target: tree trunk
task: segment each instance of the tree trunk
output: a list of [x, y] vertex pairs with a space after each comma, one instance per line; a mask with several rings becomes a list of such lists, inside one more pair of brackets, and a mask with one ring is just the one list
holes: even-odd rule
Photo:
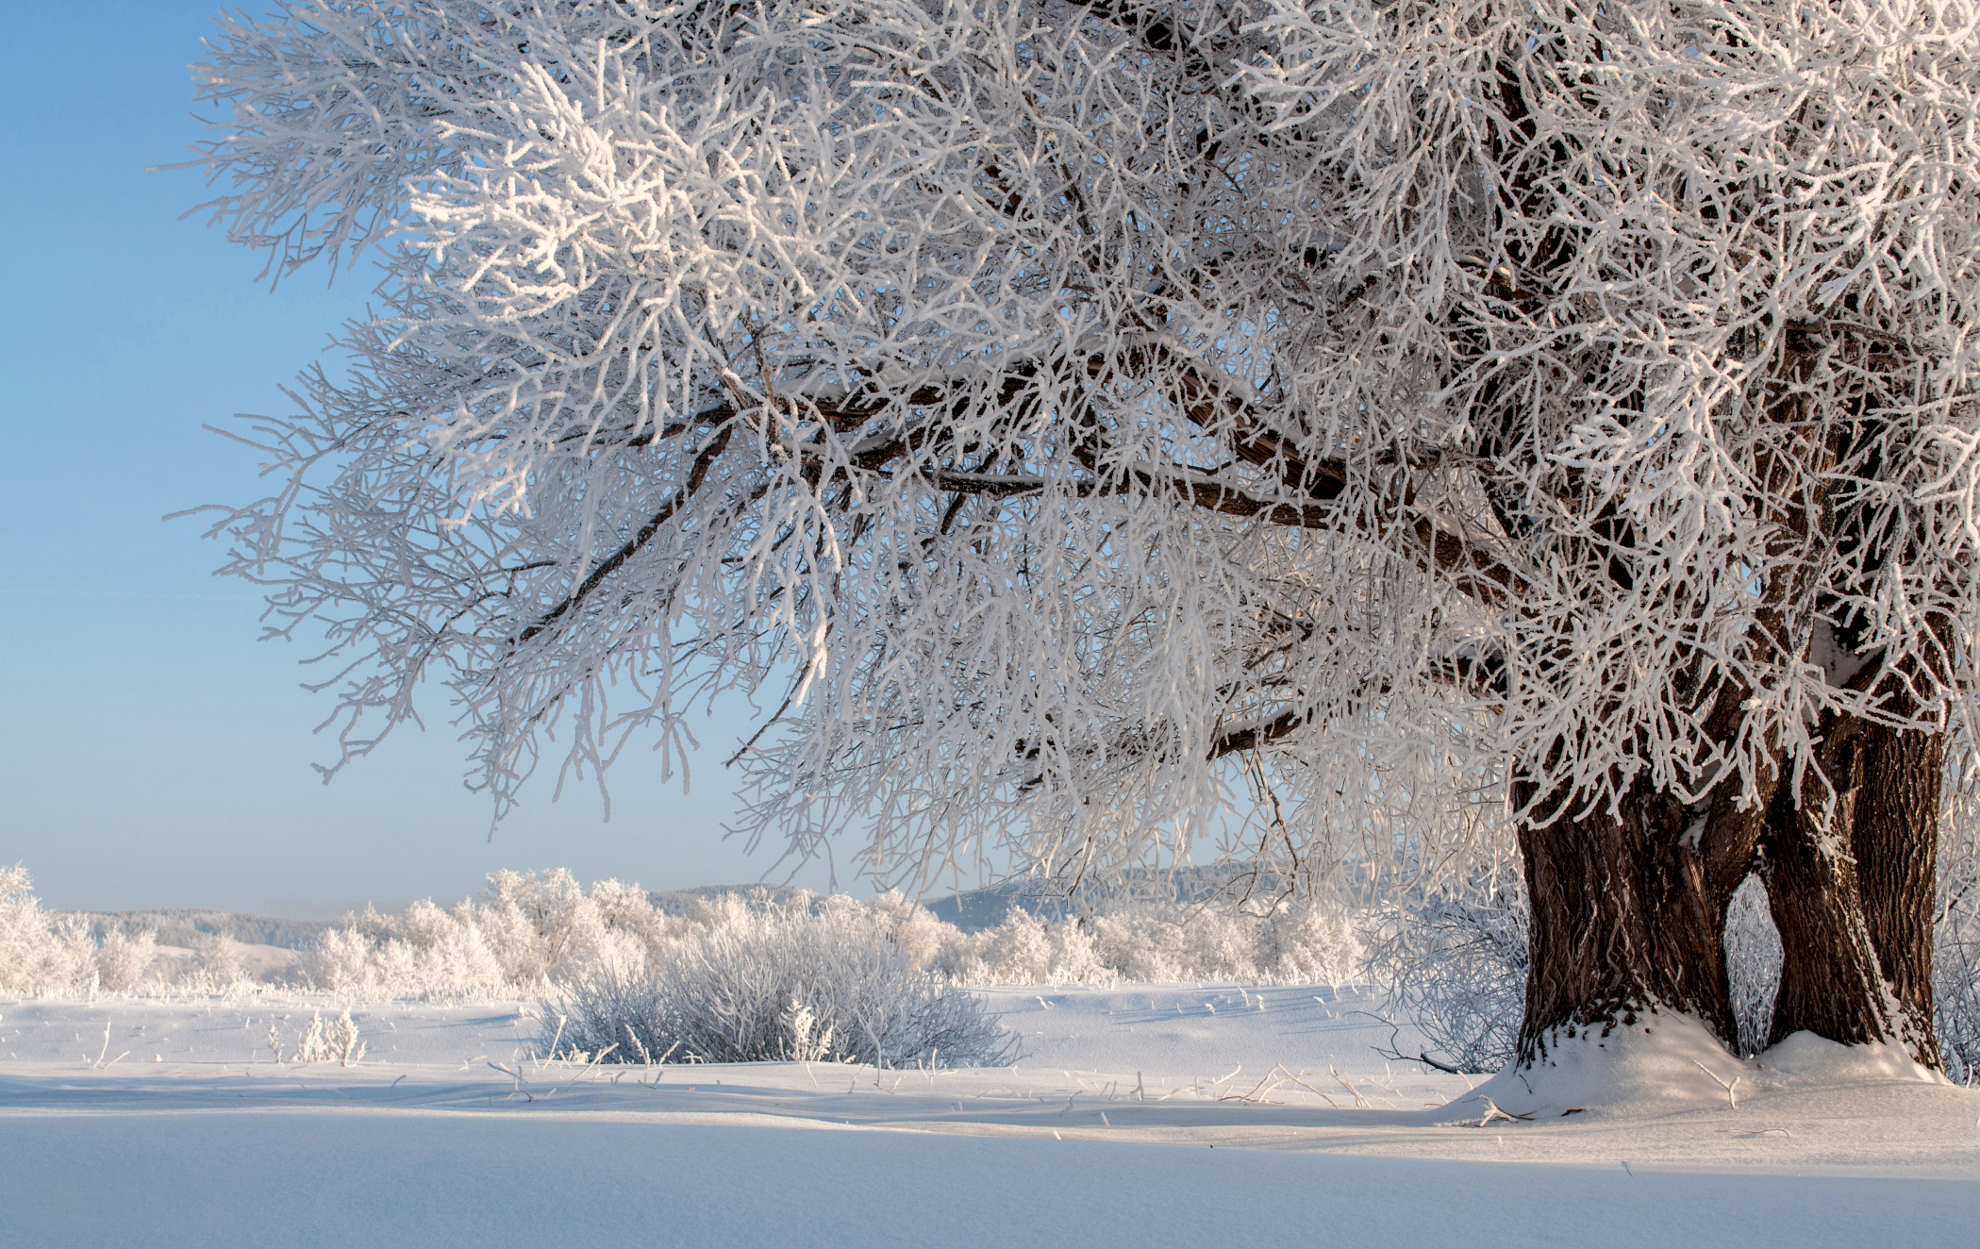
[[1942, 1065], [1936, 1034], [1934, 991], [1934, 926], [1939, 813], [1945, 766], [1945, 735], [1878, 727], [1872, 730], [1864, 746], [1863, 787], [1858, 806], [1854, 840], [1859, 886], [1867, 925], [1883, 978], [1901, 1014], [1899, 1035], [1917, 1062], [1938, 1070]]
[[1729, 1047], [1736, 1044], [1737, 1031], [1723, 951], [1724, 919], [1732, 894], [1745, 875], [1764, 823], [1760, 811], [1736, 811], [1728, 794], [1716, 797], [1709, 809], [1687, 808], [1671, 796], [1642, 789], [1631, 793], [1615, 814], [1603, 810], [1536, 819], [1521, 827], [1520, 840], [1530, 900], [1530, 970], [1516, 1062], [1526, 1068], [1544, 1060], [1551, 1045], [1591, 1030], [1604, 1037], [1617, 1025], [1634, 1025], [1661, 1008], [1700, 1017]]
[[1761, 866], [1783, 952], [1782, 971], [1768, 1043], [1773, 1044], [1803, 1029], [1846, 1045], [1886, 1040], [1892, 1027], [1883, 1003], [1881, 972], [1865, 918], [1851, 841], [1861, 784], [1861, 754], [1854, 739], [1835, 746], [1836, 733], [1823, 746], [1824, 767], [1808, 769], [1799, 786], [1782, 786], [1770, 810]]
[[1935, 1069], [1941, 1065], [1933, 1021], [1932, 939], [1939, 791], [1944, 765], [1943, 735], [1900, 731], [1846, 717], [1827, 726], [1817, 760], [1798, 788], [1782, 785], [1769, 812], [1761, 866], [1783, 948], [1783, 968], [1769, 1039], [1771, 1045], [1802, 1029], [1843, 1044], [1890, 1042], [1903, 1045], [1916, 1061]]

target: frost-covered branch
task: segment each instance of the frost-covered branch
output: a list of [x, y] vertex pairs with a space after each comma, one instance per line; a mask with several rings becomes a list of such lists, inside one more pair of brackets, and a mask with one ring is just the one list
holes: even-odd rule
[[[1823, 726], [1847, 719], [1940, 730], [1968, 704], [1980, 487], [1973, 339], [1980, 174], [1971, 2], [1600, 7], [1473, 0], [1346, 7], [1292, 0], [1136, 3], [777, 0], [755, 7], [294, 0], [266, 21], [226, 20], [199, 89], [224, 115], [202, 159], [226, 190], [218, 216], [281, 273], [369, 248], [383, 263], [380, 318], [346, 328], [351, 375], [306, 377], [294, 416], [260, 423], [275, 491], [220, 518], [236, 572], [269, 585], [273, 631], [321, 630], [347, 760], [411, 717], [428, 678], [448, 687], [499, 814], [554, 740], [560, 772], [599, 773], [636, 737], [680, 767], [687, 708], [722, 691], [792, 686], [777, 728], [740, 759], [757, 783], [747, 827], [809, 855], [848, 826], [872, 829], [862, 866], [904, 882], [1005, 859], [1070, 881], [1150, 862], [1214, 836], [1246, 754], [1265, 758], [1279, 807], [1229, 835], [1277, 862], [1451, 875], [1489, 855], [1515, 775], [1526, 818], [1561, 819], [1659, 794], [1737, 815], [1818, 759]], [[1744, 843], [1715, 817], [1707, 842], [1744, 871]]]

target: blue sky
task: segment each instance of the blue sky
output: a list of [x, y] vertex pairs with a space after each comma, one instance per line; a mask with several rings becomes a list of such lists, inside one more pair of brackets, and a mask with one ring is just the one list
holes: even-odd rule
[[[329, 706], [300, 690], [302, 647], [257, 643], [259, 602], [249, 586], [209, 575], [222, 554], [196, 520], [162, 521], [164, 514], [204, 503], [256, 497], [255, 456], [200, 428], [284, 405], [279, 388], [322, 351], [330, 329], [362, 308], [372, 281], [361, 266], [327, 289], [322, 275], [296, 277], [272, 293], [254, 281], [260, 261], [183, 212], [205, 198], [199, 173], [144, 171], [178, 160], [198, 137], [188, 72], [215, 6], [184, 0], [111, 0], [84, 22], [60, 5], [8, 5], [8, 67], [0, 79], [11, 157], [0, 213], [9, 250], [0, 316], [0, 431], [5, 433], [0, 520], [0, 862], [27, 864], [46, 903], [59, 909], [210, 905], [294, 917], [340, 914], [352, 906], [468, 896], [493, 869], [566, 866], [587, 880], [614, 874], [656, 888], [754, 880], [773, 870], [771, 855], [746, 856], [720, 832], [735, 803], [719, 759], [749, 724], [746, 704], [717, 710], [688, 792], [629, 754], [612, 773], [613, 820], [587, 786], [553, 804], [543, 784], [488, 842], [488, 803], [461, 788], [465, 757], [439, 696], [427, 702], [428, 732], [405, 734], [325, 787], [310, 768], [333, 744], [311, 732]], [[820, 888], [826, 876], [814, 867], [796, 880]]]

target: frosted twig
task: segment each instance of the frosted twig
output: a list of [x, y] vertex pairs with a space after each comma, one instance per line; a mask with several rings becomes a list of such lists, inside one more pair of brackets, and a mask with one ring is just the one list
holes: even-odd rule
[[1484, 1102], [1487, 1111], [1482, 1118], [1474, 1123], [1468, 1121], [1460, 1125], [1482, 1128], [1497, 1120], [1516, 1121], [1530, 1121], [1533, 1117], [1532, 1113], [1517, 1113], [1504, 1110], [1489, 1096], [1481, 1094], [1472, 1099]]
[[574, 1088], [608, 1055], [619, 1047], [615, 1043], [596, 1052], [565, 1088], [568, 1089]]
[[1729, 1083], [1694, 1058], [1693, 1063], [1724, 1090], [1728, 1098], [1729, 1108], [1737, 1110], [1736, 1087], [1743, 1077], [1737, 1076]]
[[1355, 1109], [1367, 1109], [1372, 1108], [1368, 1101], [1358, 1089], [1343, 1075], [1330, 1065], [1329, 1070], [1338, 1083], [1355, 1098]]

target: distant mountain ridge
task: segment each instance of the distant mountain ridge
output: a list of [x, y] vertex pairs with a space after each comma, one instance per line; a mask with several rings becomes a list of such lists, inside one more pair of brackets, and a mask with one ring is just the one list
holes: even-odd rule
[[153, 928], [161, 945], [191, 947], [198, 934], [220, 935], [240, 943], [303, 950], [325, 930], [339, 925], [340, 921], [280, 919], [206, 908], [156, 908], [145, 910], [64, 912], [86, 919], [93, 937], [100, 940], [111, 927], [120, 924], [129, 932]]
[[1201, 904], [1223, 896], [1234, 900], [1247, 895], [1267, 906], [1279, 897], [1286, 882], [1278, 873], [1258, 870], [1242, 864], [1220, 864], [1137, 872], [1120, 881], [1090, 884], [1069, 897], [1056, 881], [1026, 877], [922, 902], [937, 918], [971, 934], [1001, 924], [1013, 909], [1050, 917], [1141, 903]]
[[[1088, 887], [1075, 899], [1055, 891], [1054, 882], [1026, 877], [922, 902], [939, 919], [969, 933], [996, 927], [1015, 909], [1049, 917], [1141, 901], [1196, 903], [1249, 888], [1255, 897], [1270, 901], [1280, 890], [1280, 878], [1274, 873], [1256, 873], [1241, 865], [1213, 865], [1134, 874], [1120, 883]], [[190, 947], [199, 934], [221, 935], [240, 943], [296, 950], [307, 949], [323, 931], [340, 926], [346, 921], [281, 919], [208, 908], [157, 908], [145, 910], [64, 912], [84, 918], [97, 940], [113, 925], [122, 924], [127, 931], [154, 929], [161, 945]], [[647, 892], [654, 908], [668, 915], [685, 915], [697, 905], [730, 893], [757, 897], [781, 906], [819, 895], [793, 885], [736, 884]]]

